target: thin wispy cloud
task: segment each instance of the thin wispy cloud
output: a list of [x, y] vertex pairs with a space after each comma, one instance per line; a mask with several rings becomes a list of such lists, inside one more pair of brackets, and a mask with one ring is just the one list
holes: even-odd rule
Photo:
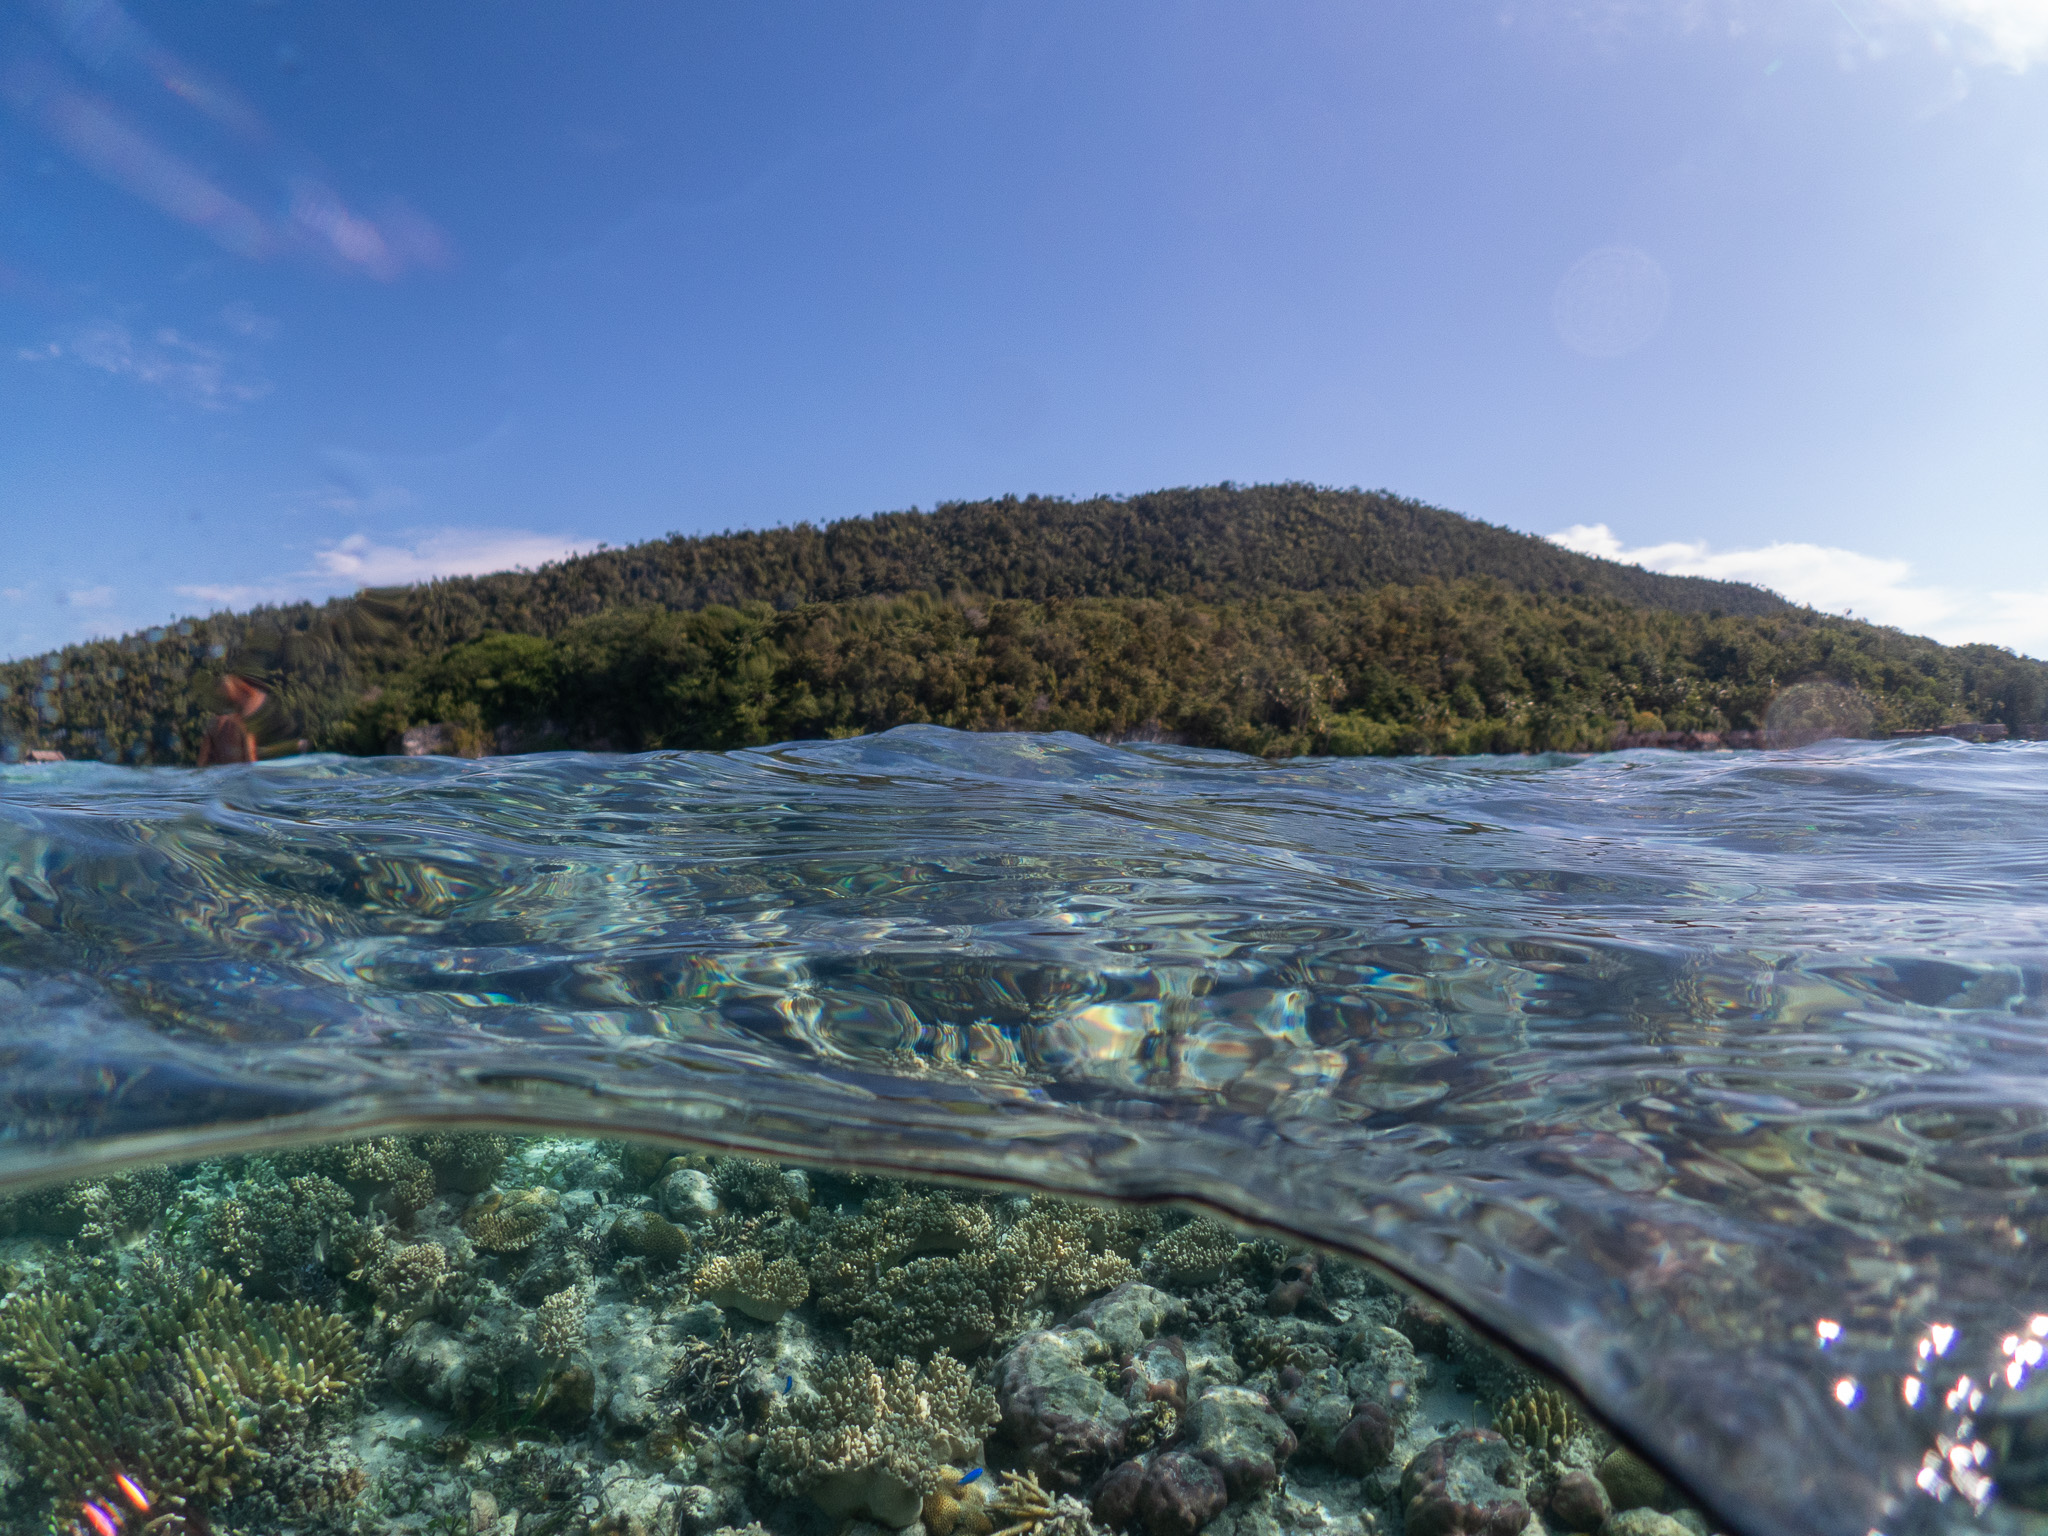
[[16, 351], [17, 360], [32, 363], [71, 361], [88, 368], [149, 387], [180, 401], [209, 411], [224, 411], [256, 401], [271, 391], [268, 381], [242, 370], [226, 354], [166, 327], [142, 337], [116, 321], [99, 321], [69, 340]]
[[[234, 255], [258, 261], [300, 255], [341, 270], [388, 282], [413, 269], [447, 267], [452, 255], [448, 240], [430, 220], [395, 198], [373, 215], [351, 205], [328, 179], [286, 148], [251, 103], [158, 43], [116, 0], [44, 0], [36, 5], [58, 47], [28, 48], [0, 68], [0, 99], [91, 173], [213, 240]], [[201, 164], [169, 147], [123, 104], [80, 83], [78, 64], [116, 90], [146, 81], [141, 100], [161, 110], [163, 96], [214, 125], [216, 141], [243, 161], [243, 191], [234, 189], [229, 171]]]
[[1752, 548], [1715, 550], [1705, 541], [1679, 541], [1629, 548], [1605, 524], [1575, 525], [1548, 537], [1566, 549], [1663, 573], [1752, 583], [1816, 610], [1853, 616], [1952, 644], [1989, 643], [2048, 658], [2048, 589], [1963, 589], [1915, 580], [1911, 562], [1811, 543], [1779, 542]]

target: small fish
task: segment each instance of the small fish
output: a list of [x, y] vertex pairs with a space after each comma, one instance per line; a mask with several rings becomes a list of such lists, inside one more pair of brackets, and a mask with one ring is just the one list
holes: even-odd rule
[[147, 1512], [150, 1507], [150, 1501], [146, 1492], [138, 1482], [124, 1473], [116, 1473], [114, 1479], [123, 1494], [137, 1512]]
[[98, 1536], [118, 1536], [120, 1525], [119, 1517], [115, 1512], [93, 1501], [84, 1501], [81, 1505], [82, 1512]]
[[976, 1481], [983, 1475], [985, 1469], [977, 1466], [964, 1474], [959, 1480], [959, 1486], [963, 1487]]
[[793, 1375], [786, 1374], [784, 1388], [785, 1395], [789, 1395], [793, 1393], [794, 1383]]

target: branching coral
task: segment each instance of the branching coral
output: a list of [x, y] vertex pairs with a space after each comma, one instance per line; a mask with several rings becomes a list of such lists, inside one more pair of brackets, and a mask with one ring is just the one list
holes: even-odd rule
[[999, 1417], [993, 1395], [975, 1383], [964, 1366], [943, 1353], [923, 1367], [901, 1359], [883, 1373], [865, 1356], [854, 1354], [831, 1361], [813, 1379], [817, 1392], [772, 1400], [757, 1471], [772, 1492], [810, 1497], [831, 1515], [864, 1515], [897, 1530], [919, 1519], [925, 1496], [939, 1487], [945, 1465], [978, 1459], [981, 1440]]
[[535, 1310], [533, 1337], [536, 1349], [546, 1359], [561, 1359], [572, 1353], [584, 1343], [589, 1294], [582, 1286], [570, 1286], [549, 1296]]
[[303, 1173], [284, 1181], [250, 1180], [208, 1210], [201, 1227], [201, 1248], [219, 1269], [260, 1293], [274, 1294], [291, 1289], [307, 1266], [323, 1258], [331, 1235], [354, 1222], [353, 1203], [347, 1191], [323, 1174]]
[[435, 1183], [441, 1189], [474, 1195], [488, 1189], [505, 1160], [510, 1146], [507, 1137], [477, 1130], [430, 1134], [418, 1139], [418, 1151], [431, 1168]]
[[1157, 1282], [1176, 1287], [1201, 1287], [1211, 1284], [1221, 1277], [1241, 1248], [1241, 1239], [1227, 1228], [1206, 1218], [1196, 1217], [1154, 1242], [1145, 1253], [1145, 1272]]
[[88, 1247], [119, 1240], [146, 1227], [169, 1206], [177, 1181], [167, 1168], [155, 1167], [35, 1191], [0, 1201], [0, 1236], [18, 1231], [75, 1239]]
[[202, 1269], [189, 1286], [149, 1281], [114, 1317], [102, 1301], [65, 1290], [18, 1292], [0, 1306], [0, 1361], [18, 1375], [23, 1397], [36, 1412], [24, 1435], [31, 1463], [46, 1489], [61, 1502], [119, 1499], [116, 1475], [125, 1473], [150, 1490], [158, 1513], [150, 1528], [167, 1534], [200, 1530], [206, 1508], [234, 1494], [260, 1466], [269, 1446], [314, 1410], [348, 1397], [360, 1386], [367, 1368], [349, 1322], [302, 1305], [249, 1305], [233, 1282]]
[[698, 1292], [721, 1307], [738, 1310], [762, 1322], [774, 1322], [807, 1297], [810, 1287], [803, 1270], [788, 1258], [769, 1259], [758, 1251], [748, 1250], [733, 1255], [716, 1255], [698, 1268], [692, 1282]]
[[1111, 1289], [1136, 1275], [1133, 1265], [1117, 1251], [1103, 1251], [1097, 1244], [1126, 1235], [1112, 1219], [1116, 1213], [1105, 1213], [1076, 1202], [1036, 1195], [1028, 1211], [1010, 1232], [1004, 1242], [1039, 1279], [1040, 1292], [1066, 1307]]
[[360, 1198], [375, 1198], [405, 1221], [435, 1198], [434, 1170], [415, 1151], [409, 1139], [391, 1136], [300, 1150], [278, 1156], [275, 1160], [280, 1171], [290, 1175], [303, 1171], [324, 1174]]

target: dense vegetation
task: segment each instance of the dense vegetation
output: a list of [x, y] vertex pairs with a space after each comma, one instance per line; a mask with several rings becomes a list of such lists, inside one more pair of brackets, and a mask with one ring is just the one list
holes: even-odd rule
[[1225, 487], [1092, 501], [1008, 500], [764, 532], [665, 540], [543, 568], [200, 620], [0, 667], [0, 744], [132, 762], [191, 762], [225, 669], [261, 677], [275, 696], [257, 723], [268, 742], [387, 752], [406, 726], [446, 721], [459, 746], [711, 747], [873, 730], [917, 720], [977, 729], [1069, 729], [1106, 737], [1151, 734], [1257, 752], [1507, 751], [1607, 745], [1619, 729], [1749, 729], [1784, 684], [1821, 677], [1862, 689], [1884, 728], [1993, 718], [2026, 735], [2048, 729], [2048, 668], [1991, 647], [1953, 648], [1793, 607], [1755, 587], [1650, 575], [1390, 496], [1293, 486]]
[[1155, 736], [1270, 755], [1562, 750], [1606, 747], [1618, 730], [1759, 728], [1771, 699], [1787, 682], [1823, 676], [1858, 688], [1877, 704], [1879, 727], [1929, 725], [2004, 708], [2040, 718], [2048, 670], [1988, 648], [1967, 652], [1801, 611], [1769, 619], [1660, 612], [1608, 600], [1519, 594], [1489, 580], [1346, 595], [1297, 594], [1222, 605], [1177, 598], [974, 602], [917, 596], [801, 606], [616, 611], [572, 624], [552, 638], [500, 634], [468, 643], [407, 671], [354, 713], [337, 743], [357, 751], [382, 751], [408, 724], [448, 721], [460, 747], [724, 748], [925, 722], [976, 730], [1070, 730], [1111, 739]]

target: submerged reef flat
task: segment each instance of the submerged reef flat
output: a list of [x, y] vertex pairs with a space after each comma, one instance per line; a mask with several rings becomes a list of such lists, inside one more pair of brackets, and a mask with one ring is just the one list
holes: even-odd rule
[[1561, 1388], [1502, 1356], [1444, 1313], [1361, 1267], [1182, 1213], [933, 1186], [616, 1142], [463, 1133], [375, 1140], [141, 1172], [0, 1200], [0, 1533], [123, 1532], [169, 1536], [1092, 1536], [1709, 1536], [1710, 1526]]

